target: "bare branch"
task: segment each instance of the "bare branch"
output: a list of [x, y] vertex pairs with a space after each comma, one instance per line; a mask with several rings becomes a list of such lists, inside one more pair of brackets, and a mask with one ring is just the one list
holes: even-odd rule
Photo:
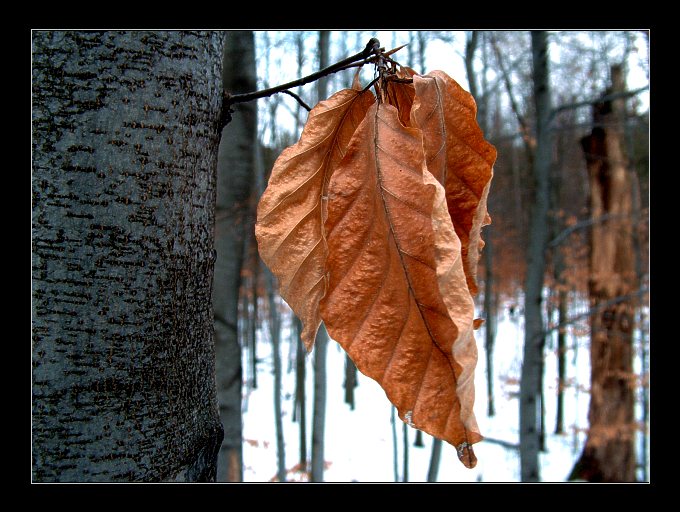
[[543, 338], [552, 332], [561, 329], [578, 321], [596, 314], [601, 311], [612, 306], [629, 300], [642, 295], [648, 292], [648, 288], [646, 286], [640, 288], [637, 290], [628, 294], [619, 296], [604, 302], [599, 303], [585, 312], [574, 316], [545, 330], [537, 336]]
[[554, 117], [561, 112], [572, 109], [576, 109], [582, 107], [613, 100], [631, 97], [636, 95], [649, 89], [649, 85], [636, 89], [628, 91], [622, 91], [583, 101], [570, 104], [566, 104], [555, 108], [551, 114], [551, 117]]
[[380, 44], [379, 40], [375, 38], [371, 38], [364, 49], [358, 53], [305, 77], [271, 88], [253, 92], [233, 95], [225, 91], [225, 100], [230, 104], [245, 102], [270, 96], [277, 93], [315, 81], [325, 76], [342, 70], [353, 65], [358, 61], [366, 61], [373, 54], [380, 50]]
[[289, 90], [284, 90], [280, 92], [287, 94], [291, 96], [304, 108], [308, 111], [311, 111], [311, 107], [310, 107], [304, 102], [300, 96], [293, 92]]
[[590, 218], [586, 219], [566, 228], [551, 241], [547, 245], [548, 248], [554, 247], [562, 243], [569, 235], [578, 230], [589, 227], [593, 225], [607, 221], [607, 220], [616, 219], [630, 218], [630, 215], [626, 215], [607, 213], [595, 218]]
[[531, 135], [531, 131], [526, 120], [520, 111], [513, 91], [512, 84], [497, 42], [495, 35], [492, 34], [490, 39], [493, 50], [504, 81], [512, 109], [516, 117], [520, 127], [520, 131], [527, 150], [527, 155], [529, 159], [530, 167], [533, 165], [533, 154], [536, 143], [535, 139]]

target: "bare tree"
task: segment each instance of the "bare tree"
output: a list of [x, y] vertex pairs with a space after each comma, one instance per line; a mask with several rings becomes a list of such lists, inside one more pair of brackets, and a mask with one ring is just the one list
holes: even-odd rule
[[536, 115], [536, 147], [533, 160], [534, 198], [530, 220], [524, 307], [525, 315], [525, 331], [520, 393], [520, 438], [521, 480], [527, 482], [540, 480], [540, 470], [538, 456], [540, 448], [540, 431], [543, 355], [544, 336], [542, 308], [542, 295], [546, 262], [545, 253], [548, 240], [549, 178], [552, 148], [550, 131], [551, 105], [548, 60], [548, 37], [546, 31], [535, 31], [531, 33], [533, 61], [534, 100]]
[[[218, 481], [242, 481], [242, 424], [241, 411], [242, 379], [241, 348], [238, 337], [238, 303], [247, 233], [253, 230], [254, 216], [248, 205], [255, 174], [256, 108], [255, 103], [246, 103], [233, 106], [232, 122], [224, 128], [218, 159], [215, 236], [216, 259], [212, 298], [213, 302], [217, 361], [216, 370], [221, 420], [225, 430], [225, 435], [220, 452]], [[256, 87], [254, 34], [250, 31], [231, 31], [225, 33], [225, 47], [223, 61], [223, 78], [224, 90], [232, 94], [249, 91]]]
[[[589, 429], [584, 449], [569, 478], [602, 482], [635, 482], [635, 454], [634, 443], [636, 428], [634, 413], [634, 376], [632, 362], [635, 313], [632, 299], [619, 301], [591, 317], [591, 397], [589, 409]], [[591, 247], [589, 293], [592, 306], [609, 302], [618, 297], [625, 297], [638, 287], [633, 246], [631, 174], [627, 169], [628, 164], [624, 148], [623, 125], [625, 117], [625, 102], [620, 98], [595, 105], [593, 115], [594, 127], [591, 134], [581, 141], [590, 176], [591, 196], [591, 218], [610, 215], [608, 220], [594, 224], [591, 231]], [[612, 87], [607, 94], [625, 91], [625, 81], [620, 66], [611, 66]]]
[[214, 261], [215, 177], [221, 121], [222, 89], [220, 73], [224, 33], [193, 31], [33, 31], [32, 36], [32, 358], [32, 477], [38, 482], [144, 481], [215, 481], [218, 450], [222, 439], [215, 383], [215, 354], [211, 293]]
[[[311, 472], [311, 481], [316, 482], [323, 481], [323, 475], [325, 459], [324, 440], [325, 427], [327, 378], [326, 377], [326, 359], [327, 347], [329, 338], [324, 325], [322, 324], [317, 334], [314, 351], [314, 394], [313, 417]], [[329, 31], [320, 31], [318, 45], [319, 69], [327, 68], [329, 61]], [[327, 78], [322, 76], [317, 82], [317, 101], [327, 98]]]

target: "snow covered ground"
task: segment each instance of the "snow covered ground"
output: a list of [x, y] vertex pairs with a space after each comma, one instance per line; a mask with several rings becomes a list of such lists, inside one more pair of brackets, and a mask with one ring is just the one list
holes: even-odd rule
[[[345, 402], [343, 389], [345, 353], [337, 343], [331, 340], [328, 347], [327, 370], [328, 374], [325, 458], [327, 463], [324, 478], [326, 482], [394, 482], [394, 456], [391, 419], [391, 405], [377, 383], [359, 373], [355, 396], [356, 408], [352, 411]], [[541, 479], [547, 482], [564, 482], [581, 450], [587, 426], [589, 363], [587, 337], [577, 335], [570, 328], [567, 377], [571, 381], [565, 395], [565, 435], [554, 435], [556, 410], [557, 362], [554, 338], [547, 339], [545, 371], [546, 452], [541, 454]], [[476, 332], [479, 355], [476, 377], [475, 412], [482, 436], [518, 444], [518, 402], [523, 336], [522, 315], [511, 316], [506, 309], [500, 316], [494, 356], [496, 415], [490, 418], [486, 413], [485, 356], [483, 348], [484, 328]], [[244, 480], [248, 482], [266, 482], [275, 478], [277, 468], [273, 395], [273, 366], [270, 344], [265, 335], [258, 345], [258, 388], [250, 391], [244, 383], [243, 412], [243, 437]], [[518, 450], [484, 441], [474, 445], [479, 464], [473, 469], [467, 469], [460, 463], [452, 446], [444, 442], [438, 476], [438, 482], [518, 482], [520, 478]], [[283, 380], [282, 406], [287, 469], [294, 469], [299, 459], [299, 424], [292, 421], [295, 385], [294, 345], [282, 342]], [[432, 437], [423, 434], [424, 447], [414, 447], [416, 431], [408, 426], [409, 450], [408, 478], [410, 482], [426, 482], [431, 452]], [[307, 357], [307, 434], [308, 458], [311, 451], [311, 427], [313, 387], [313, 354]], [[398, 455], [397, 460], [399, 479], [403, 478], [403, 423], [396, 417]], [[306, 476], [295, 470], [289, 472], [289, 481], [306, 481]]]

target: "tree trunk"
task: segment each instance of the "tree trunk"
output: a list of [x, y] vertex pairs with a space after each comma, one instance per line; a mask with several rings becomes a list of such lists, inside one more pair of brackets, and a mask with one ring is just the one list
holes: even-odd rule
[[355, 410], [355, 399], [354, 390], [357, 386], [357, 367], [347, 353], [346, 355], [345, 360], [345, 376], [344, 380], [345, 398], [345, 402], [349, 405], [351, 410]]
[[[246, 233], [253, 229], [253, 215], [249, 208], [249, 201], [254, 175], [254, 151], [257, 127], [255, 102], [234, 105], [231, 123], [224, 130], [219, 150], [217, 180], [217, 202], [215, 232], [215, 245], [217, 253], [213, 290], [213, 300], [217, 362], [217, 385], [221, 419], [225, 433], [219, 456], [218, 481], [235, 482], [242, 481], [242, 422], [241, 411], [242, 379], [241, 348], [238, 338], [238, 304]], [[256, 89], [254, 38], [252, 31], [231, 31], [225, 33], [225, 45], [222, 76], [225, 91], [232, 93], [245, 92]]]
[[[494, 297], [493, 262], [493, 245], [491, 237], [491, 225], [485, 231], [484, 261], [485, 267], [484, 298], [485, 324], [485, 344], [487, 388], [487, 414], [490, 418], [495, 415], [493, 372], [493, 353], [496, 331], [497, 306]], [[479, 31], [472, 31], [466, 43], [465, 54], [465, 63], [470, 92], [478, 103], [478, 123], [483, 133], [488, 136], [486, 116], [487, 108], [487, 88], [486, 79], [487, 63], [485, 47], [486, 35]], [[476, 73], [474, 69], [474, 57], [479, 43], [480, 35], [482, 36], [483, 50], [482, 86], [481, 95], [478, 91]]]
[[[325, 327], [322, 323], [315, 341], [314, 368], [314, 389], [313, 412], [311, 468], [311, 482], [323, 482], [323, 475], [325, 458], [324, 451], [327, 380], [326, 373], [326, 361], [327, 347], [329, 338]], [[329, 66], [329, 45], [330, 31], [320, 31], [318, 44], [319, 70]], [[327, 76], [317, 80], [317, 98], [319, 102], [327, 97]]]
[[[567, 343], [566, 328], [559, 328], [557, 335], [558, 380], [556, 414], [556, 421], [555, 434], [562, 434], [565, 432], [564, 425], [564, 391], [566, 387], [566, 361]], [[558, 324], [561, 325], [568, 321], [567, 315], [568, 313], [567, 292], [561, 288], [558, 292]], [[562, 275], [560, 270], [559, 275]]]
[[314, 347], [314, 388], [313, 411], [312, 440], [311, 467], [311, 482], [323, 482], [323, 476], [325, 457], [324, 443], [325, 423], [326, 401], [326, 357], [329, 338], [324, 324], [322, 322], [316, 337]]
[[433, 441], [431, 457], [429, 465], [427, 478], [427, 482], [437, 482], [437, 478], [440, 461], [441, 457], [442, 441], [436, 438]]
[[408, 427], [407, 423], [403, 423], [402, 433], [403, 449], [403, 468], [402, 475], [403, 477], [402, 482], [409, 482], [409, 457], [408, 434]]
[[300, 452], [299, 463], [302, 471], [307, 471], [307, 435], [306, 396], [306, 360], [307, 352], [300, 336], [302, 329], [301, 321], [296, 317], [295, 318], [297, 341], [296, 372], [296, 401], [295, 409], [297, 413], [297, 421], [299, 421], [299, 436]]
[[281, 398], [282, 392], [282, 368], [280, 352], [280, 316], [277, 308], [275, 278], [269, 269], [264, 267], [265, 284], [268, 301], [269, 311], [269, 328], [272, 347], [274, 374], [274, 394], [273, 399], [277, 457], [277, 478], [279, 482], [286, 482], [286, 475], [285, 446], [283, 433], [282, 410]]
[[[634, 413], [634, 375], [632, 365], [634, 319], [633, 298], [605, 308], [591, 317], [591, 393], [589, 409], [589, 431], [583, 451], [569, 478], [598, 482], [635, 482], [635, 454], [634, 443], [636, 428]], [[632, 210], [631, 177], [628, 171], [623, 139], [624, 101], [619, 99], [594, 106], [592, 134], [582, 140], [591, 186], [591, 217], [595, 219], [608, 214], [609, 220], [594, 223], [591, 233], [591, 246], [589, 291], [591, 307], [629, 295], [637, 288], [632, 232]], [[619, 66], [612, 66], [612, 87], [607, 93], [616, 93], [625, 90], [624, 79]]]
[[536, 147], [533, 161], [534, 197], [529, 229], [529, 238], [527, 250], [527, 266], [525, 288], [525, 333], [520, 391], [520, 440], [521, 480], [525, 482], [540, 481], [539, 459], [540, 437], [542, 363], [543, 357], [544, 332], [542, 310], [542, 292], [545, 269], [545, 250], [548, 239], [549, 179], [551, 159], [551, 142], [549, 128], [550, 110], [550, 98], [547, 32], [535, 30], [532, 35], [534, 99], [536, 112]]
[[224, 34], [193, 31], [123, 32], [35, 31], [32, 40], [33, 173], [32, 248], [32, 442], [33, 480], [41, 482], [140, 481], [213, 481], [222, 434], [217, 403], [211, 291], [214, 261], [214, 204], [222, 90], [220, 70]]
[[398, 445], [397, 436], [396, 421], [395, 408], [396, 407], [392, 406], [390, 420], [392, 437], [393, 457], [393, 470], [394, 482], [399, 482], [398, 461]]

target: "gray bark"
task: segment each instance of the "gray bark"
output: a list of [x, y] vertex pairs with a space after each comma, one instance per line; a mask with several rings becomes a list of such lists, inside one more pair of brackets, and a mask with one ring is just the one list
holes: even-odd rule
[[[219, 150], [217, 180], [217, 201], [215, 231], [215, 245], [217, 253], [213, 291], [214, 321], [217, 361], [217, 381], [220, 415], [225, 433], [219, 456], [218, 481], [242, 481], [242, 423], [241, 412], [242, 378], [241, 349], [238, 337], [238, 306], [246, 233], [253, 229], [253, 216], [248, 207], [254, 175], [254, 152], [256, 137], [256, 102], [233, 105], [232, 121], [224, 130]], [[254, 37], [251, 31], [233, 31], [225, 33], [225, 48], [223, 58], [223, 84], [225, 92], [236, 93], [250, 91], [256, 88], [255, 70]]]
[[300, 336], [302, 329], [301, 321], [295, 316], [297, 344], [296, 359], [296, 393], [295, 406], [296, 418], [299, 423], [299, 437], [300, 451], [299, 462], [301, 470], [306, 472], [308, 464], [307, 461], [307, 438], [306, 389], [306, 360], [307, 352]]
[[409, 466], [409, 457], [408, 434], [408, 427], [407, 423], [403, 423], [402, 428], [403, 455], [403, 461], [402, 482], [409, 482], [409, 474], [408, 470]]
[[33, 161], [32, 198], [32, 480], [42, 482], [139, 481], [214, 481], [217, 451], [222, 437], [215, 390], [215, 358], [210, 296], [214, 263], [213, 234], [216, 166], [222, 91], [220, 76], [223, 36], [219, 33], [193, 32], [117, 32], [35, 31], [32, 38]]
[[527, 254], [527, 271], [525, 285], [525, 332], [520, 391], [520, 440], [521, 480], [525, 482], [540, 481], [539, 457], [540, 441], [541, 395], [542, 368], [544, 336], [543, 331], [542, 296], [545, 268], [545, 250], [548, 240], [549, 174], [551, 162], [550, 115], [551, 106], [548, 61], [548, 47], [547, 32], [534, 30], [531, 34], [532, 40], [534, 96], [536, 116], [536, 146], [533, 161], [534, 196], [530, 221]]
[[441, 439], [434, 438], [433, 440], [431, 457], [429, 465], [427, 478], [427, 482], [437, 482], [438, 473], [441, 457], [442, 443]]
[[315, 340], [314, 349], [314, 387], [313, 410], [311, 466], [311, 482], [323, 482], [323, 477], [325, 452], [324, 447], [325, 420], [326, 404], [326, 357], [329, 338], [324, 324], [322, 323], [319, 329]]
[[[485, 266], [484, 297], [485, 324], [485, 347], [487, 387], [487, 414], [490, 418], [495, 415], [493, 369], [493, 353], [496, 331], [497, 306], [494, 293], [493, 266], [493, 245], [490, 231], [491, 227], [486, 227], [485, 234], [484, 260]], [[485, 45], [485, 35], [479, 31], [472, 31], [467, 41], [465, 51], [465, 64], [471, 96], [478, 102], [478, 111], [477, 120], [482, 132], [488, 136], [486, 115], [487, 91], [486, 75], [487, 63], [485, 46], [482, 46], [483, 54], [482, 87], [481, 94], [478, 90], [476, 75], [474, 68], [474, 56], [478, 46], [480, 34]]]
[[282, 368], [280, 352], [280, 336], [281, 332], [280, 323], [280, 318], [276, 298], [276, 282], [274, 276], [266, 266], [263, 268], [265, 280], [265, 285], [268, 302], [268, 311], [269, 329], [272, 346], [274, 373], [274, 394], [273, 398], [276, 441], [277, 461], [277, 478], [279, 482], [286, 482], [286, 475], [285, 446], [283, 433], [282, 410], [281, 398], [282, 388]]
[[[325, 426], [327, 381], [326, 372], [326, 357], [329, 338], [325, 326], [322, 324], [316, 337], [314, 352], [314, 388], [313, 411], [312, 440], [311, 467], [311, 482], [323, 482], [324, 460], [324, 448]], [[330, 31], [320, 31], [318, 44], [319, 70], [329, 66], [329, 45]], [[317, 97], [320, 102], [327, 97], [327, 76], [317, 80]]]
[[357, 386], [357, 367], [347, 353], [346, 355], [345, 360], [345, 370], [344, 387], [345, 391], [344, 398], [345, 402], [349, 405], [351, 410], [355, 410], [355, 397], [354, 390]]

